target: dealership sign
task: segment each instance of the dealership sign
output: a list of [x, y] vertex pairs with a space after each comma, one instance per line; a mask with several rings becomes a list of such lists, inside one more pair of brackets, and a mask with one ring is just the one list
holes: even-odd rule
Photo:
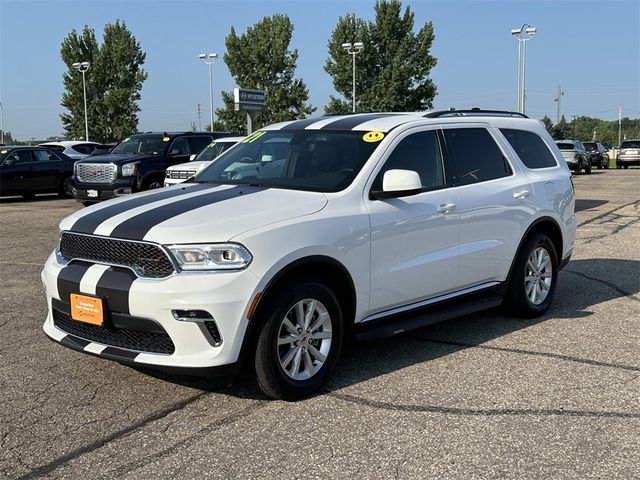
[[235, 111], [246, 111], [250, 112], [263, 110], [265, 102], [266, 96], [264, 91], [235, 88], [234, 93]]

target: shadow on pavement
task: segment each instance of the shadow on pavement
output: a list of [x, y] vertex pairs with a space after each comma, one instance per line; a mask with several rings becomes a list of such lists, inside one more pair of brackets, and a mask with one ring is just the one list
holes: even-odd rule
[[[458, 318], [389, 338], [350, 345], [345, 349], [328, 385], [329, 390], [334, 390], [363, 382], [376, 377], [478, 345], [530, 326], [542, 323], [551, 318], [576, 320], [592, 315], [589, 308], [595, 305], [625, 296], [640, 303], [640, 299], [637, 295], [640, 290], [640, 261], [597, 258], [571, 261], [560, 274], [554, 302], [547, 314], [536, 319], [521, 319], [505, 316], [497, 309]], [[247, 380], [247, 375], [235, 377], [221, 377], [209, 379], [172, 376], [144, 369], [144, 373], [163, 380], [198, 389], [246, 398], [263, 399], [264, 395]]]
[[27, 203], [33, 203], [50, 200], [62, 200], [57, 194], [44, 194], [42, 195], [37, 195], [32, 198], [24, 198], [19, 196], [9, 197], [4, 197], [0, 198], [0, 204]]
[[575, 213], [585, 210], [596, 208], [609, 202], [605, 200], [587, 199], [577, 199], [575, 202]]

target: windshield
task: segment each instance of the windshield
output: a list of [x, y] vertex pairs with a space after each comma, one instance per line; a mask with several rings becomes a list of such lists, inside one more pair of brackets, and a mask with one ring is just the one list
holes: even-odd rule
[[364, 140], [365, 132], [347, 131], [298, 130], [294, 131], [260, 131], [248, 137], [232, 149], [225, 153], [195, 177], [195, 182], [237, 184], [254, 184], [265, 186], [325, 192], [334, 192], [342, 190], [350, 184], [379, 144], [379, 140], [373, 142]]
[[230, 148], [236, 143], [234, 142], [211, 142], [195, 159], [195, 161], [211, 161]]
[[585, 148], [586, 149], [591, 149], [596, 148], [596, 144], [594, 143], [586, 142], [588, 143], [583, 143], [583, 145]]
[[139, 135], [133, 135], [125, 139], [113, 149], [110, 153], [115, 154], [133, 154], [156, 155], [161, 154], [170, 138], [159, 134], [141, 134]]
[[623, 141], [621, 145], [621, 147], [622, 149], [627, 148], [640, 148], [640, 140], [635, 140], [637, 141]]

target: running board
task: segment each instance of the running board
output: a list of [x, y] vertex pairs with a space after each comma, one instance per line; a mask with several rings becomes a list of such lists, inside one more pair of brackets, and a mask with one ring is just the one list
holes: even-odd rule
[[481, 297], [473, 297], [453, 302], [447, 302], [443, 305], [432, 305], [428, 310], [422, 309], [413, 313], [409, 312], [370, 323], [366, 322], [356, 327], [355, 338], [359, 341], [367, 341], [391, 336], [437, 323], [492, 308], [500, 306], [504, 298], [494, 294]]

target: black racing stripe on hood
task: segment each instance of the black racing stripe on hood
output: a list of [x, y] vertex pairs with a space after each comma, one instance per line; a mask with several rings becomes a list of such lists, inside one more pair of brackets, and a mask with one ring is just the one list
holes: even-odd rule
[[167, 200], [212, 187], [211, 185], [199, 184], [193, 186], [177, 189], [162, 190], [152, 194], [140, 196], [134, 196], [131, 198], [103, 208], [80, 218], [74, 223], [70, 230], [76, 232], [88, 234], [92, 234], [100, 224], [114, 216], [125, 212], [132, 209], [162, 200]]
[[195, 209], [227, 200], [240, 196], [264, 191], [264, 188], [246, 186], [242, 185], [224, 189], [170, 203], [145, 212], [130, 218], [123, 222], [113, 229], [110, 235], [111, 237], [135, 240], [143, 240], [147, 233], [155, 226], [167, 220]]
[[281, 128], [280, 131], [284, 131], [299, 130], [306, 128], [306, 127], [324, 119], [321, 117], [312, 118], [295, 121]]
[[388, 114], [376, 113], [374, 114], [366, 114], [356, 115], [350, 116], [346, 118], [342, 118], [333, 122], [327, 124], [322, 127], [321, 126], [321, 130], [351, 130], [355, 128], [359, 125], [369, 121], [378, 119], [390, 116], [394, 116], [396, 114]]

